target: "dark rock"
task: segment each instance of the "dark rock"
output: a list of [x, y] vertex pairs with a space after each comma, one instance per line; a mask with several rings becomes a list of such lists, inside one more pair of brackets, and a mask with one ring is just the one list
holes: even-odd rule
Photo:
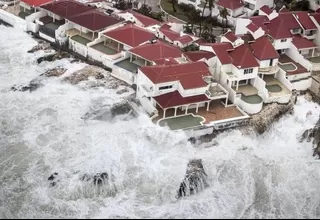
[[74, 60], [70, 61], [70, 63], [78, 63], [82, 61], [79, 59], [72, 59]]
[[57, 183], [56, 182], [52, 182], [51, 184], [50, 182], [50, 187], [52, 187], [56, 186]]
[[55, 173], [51, 175], [48, 179], [50, 181], [54, 180], [58, 174], [56, 171]]
[[37, 45], [27, 52], [29, 53], [33, 53], [37, 51], [44, 50], [52, 49], [50, 44], [44, 41], [39, 41], [38, 44], [39, 45]]
[[100, 185], [104, 184], [107, 179], [108, 181], [108, 174], [106, 173], [99, 173], [95, 175], [93, 179], [94, 186], [95, 185]]
[[185, 177], [183, 181], [180, 185], [178, 192], [178, 198], [187, 196], [192, 195], [199, 192], [208, 186], [207, 179], [207, 175], [205, 172], [201, 159], [194, 159], [189, 162], [188, 165]]
[[11, 90], [14, 91], [20, 91], [24, 92], [27, 91], [32, 92], [43, 86], [43, 85], [40, 81], [39, 79], [35, 79], [31, 81], [30, 82], [28, 85], [24, 86], [20, 86], [16, 87], [16, 86], [11, 87]]
[[94, 77], [97, 79], [103, 79], [104, 77], [105, 76], [101, 73], [99, 73]]
[[49, 70], [48, 70], [44, 73], [39, 76], [43, 76], [43, 75], [47, 77], [57, 77], [62, 75], [68, 70], [61, 67], [56, 67], [56, 68]]
[[109, 178], [107, 173], [105, 172], [103, 173], [97, 173], [96, 175], [92, 176], [91, 176], [87, 174], [83, 175], [80, 179], [82, 181], [93, 181], [93, 184], [96, 185], [101, 185], [105, 183], [108, 179]]
[[312, 138], [313, 140], [314, 151], [313, 156], [317, 156], [320, 157], [320, 119], [319, 119], [316, 125], [313, 129], [309, 129], [305, 131], [302, 135], [300, 139], [300, 142], [306, 140], [309, 142], [311, 142]]
[[58, 52], [54, 54], [46, 55], [37, 59], [38, 64], [42, 63], [43, 61], [47, 61], [51, 62], [56, 60], [60, 60], [65, 58], [69, 58], [72, 56], [68, 53], [63, 51], [58, 51]]
[[111, 113], [114, 118], [116, 116], [119, 115], [129, 114], [132, 110], [131, 106], [126, 102], [123, 103], [117, 104], [116, 104], [112, 107], [111, 108]]

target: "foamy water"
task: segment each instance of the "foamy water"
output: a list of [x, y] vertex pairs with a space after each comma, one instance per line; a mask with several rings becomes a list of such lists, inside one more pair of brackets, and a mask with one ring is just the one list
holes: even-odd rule
[[[153, 125], [145, 115], [128, 120], [97, 121], [80, 119], [88, 112], [98, 110], [119, 102], [133, 91], [120, 95], [115, 92], [122, 88], [112, 89], [107, 86], [91, 88], [85, 82], [75, 86], [62, 81], [64, 77], [86, 66], [80, 63], [71, 63], [68, 59], [37, 64], [36, 60], [43, 52], [32, 54], [26, 52], [37, 44], [30, 36], [18, 30], [0, 26], [0, 218], [140, 218], [306, 218], [320, 218], [320, 192], [319, 188], [320, 176], [319, 162], [312, 157], [312, 143], [299, 143], [297, 138], [306, 129], [313, 127], [319, 117], [320, 111], [319, 106], [300, 98], [293, 115], [288, 115], [276, 123], [265, 135], [245, 134], [238, 130], [226, 132], [211, 142], [195, 147], [190, 144], [183, 132], [174, 132]], [[188, 160], [195, 158], [202, 159], [209, 178], [209, 187], [197, 195], [177, 200], [176, 193], [184, 177]], [[47, 70], [57, 66], [68, 67], [68, 72], [61, 77], [44, 79], [42, 87], [34, 92], [14, 92], [9, 89], [14, 85], [26, 84]], [[84, 174], [94, 174], [106, 171], [112, 178], [104, 187], [96, 187], [91, 183], [78, 180]], [[53, 172], [58, 172], [60, 180], [55, 187], [50, 187], [47, 179]], [[307, 117], [308, 110], [313, 113]]]

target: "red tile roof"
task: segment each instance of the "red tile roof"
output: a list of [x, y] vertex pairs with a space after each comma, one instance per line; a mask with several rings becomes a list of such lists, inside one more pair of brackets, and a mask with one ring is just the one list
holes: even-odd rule
[[318, 24], [319, 26], [320, 24], [320, 14], [313, 14], [312, 16], [316, 21]]
[[90, 11], [91, 10], [93, 10], [93, 8], [82, 3], [72, 0], [60, 0], [44, 5], [42, 5], [41, 8], [42, 8], [64, 18], [68, 19], [72, 16], [78, 14]]
[[214, 52], [222, 64], [230, 64], [234, 61], [233, 60], [229, 55], [228, 51], [232, 51], [233, 50], [233, 46], [229, 43], [214, 43], [216, 44], [211, 44], [212, 48], [213, 48]]
[[103, 29], [121, 22], [122, 21], [118, 19], [111, 16], [109, 16], [99, 11], [95, 10], [92, 10], [87, 12], [79, 14], [73, 16], [68, 19], [69, 20], [74, 23], [86, 28], [92, 31], [98, 31]]
[[197, 88], [206, 87], [207, 85], [203, 78], [203, 77], [211, 75], [207, 65], [203, 62], [196, 62], [194, 63], [189, 63], [167, 66], [144, 66], [140, 68], [141, 72], [142, 72], [155, 84], [167, 82], [172, 82], [179, 81], [184, 89], [193, 89]]
[[237, 36], [232, 32], [230, 31], [226, 33], [225, 32], [224, 37], [225, 37], [231, 42], [233, 43], [234, 42], [238, 39]]
[[280, 9], [279, 12], [280, 13], [289, 12], [289, 10], [285, 7], [284, 7]]
[[104, 33], [103, 34], [109, 38], [113, 39], [117, 41], [132, 47], [135, 47], [143, 43], [153, 39], [155, 36], [154, 34], [132, 24], [128, 24], [119, 28], [108, 31]]
[[304, 29], [309, 30], [313, 30], [317, 29], [316, 25], [314, 23], [311, 19], [308, 13], [309, 12], [305, 12], [301, 11], [302, 12], [296, 12], [293, 14], [300, 23], [304, 28]]
[[244, 6], [244, 2], [243, 4], [242, 0], [219, 0], [216, 4], [222, 7], [233, 10], [237, 9]]
[[258, 39], [253, 43], [251, 44], [251, 48], [253, 51], [253, 55], [259, 60], [267, 60], [272, 59], [279, 58], [279, 55], [275, 49], [272, 44], [269, 40], [267, 36], [263, 36]]
[[173, 41], [180, 37], [180, 34], [167, 28], [168, 27], [161, 27], [159, 30], [160, 32], [172, 41]]
[[244, 44], [240, 46], [234, 49], [235, 50], [229, 53], [231, 58], [233, 59], [233, 65], [240, 69], [256, 67], [259, 67], [259, 65], [250, 48], [248, 44]]
[[269, 15], [274, 11], [271, 9], [266, 5], [265, 5], [259, 9], [265, 13], [265, 14]]
[[160, 96], [154, 97], [154, 99], [163, 109], [168, 108], [185, 105], [190, 104], [194, 104], [196, 103], [209, 101], [208, 97], [205, 95], [201, 95], [186, 97], [182, 97], [180, 93], [177, 91], [169, 93]]
[[160, 25], [161, 23], [161, 22], [152, 18], [148, 17], [133, 10], [131, 10], [127, 12], [130, 13], [138, 20], [145, 26], [143, 27], [147, 27], [155, 25]]
[[156, 63], [156, 65], [173, 65], [180, 64], [173, 58], [164, 58], [160, 59], [157, 59], [152, 61]]
[[147, 60], [152, 61], [167, 58], [177, 58], [182, 56], [182, 52], [178, 47], [171, 45], [165, 43], [160, 41], [155, 42], [157, 43], [149, 43], [138, 46], [129, 50], [130, 52], [143, 58]]
[[207, 43], [204, 39], [200, 38], [197, 40], [193, 42], [197, 44], [199, 45], [202, 45]]
[[174, 40], [177, 41], [184, 45], [192, 42], [193, 40], [190, 36], [186, 35], [180, 37]]
[[51, 2], [54, 0], [20, 0], [23, 2], [33, 7], [37, 7]]
[[247, 29], [248, 29], [252, 32], [254, 33], [255, 32], [260, 28], [252, 22], [253, 23], [251, 23], [245, 27], [247, 27]]
[[316, 48], [318, 47], [317, 45], [312, 42], [312, 41], [305, 38], [303, 38], [297, 35], [293, 37], [292, 44], [298, 49]]
[[211, 52], [205, 51], [189, 51], [184, 53], [186, 57], [190, 60], [194, 62], [198, 61], [204, 58], [208, 60], [213, 57], [215, 57], [215, 54]]
[[283, 13], [279, 14], [279, 16], [271, 21], [270, 24], [267, 24], [267, 27], [269, 31], [268, 34], [274, 38], [275, 39], [291, 38], [292, 36], [290, 29], [291, 30], [297, 28], [301, 28], [299, 24], [290, 11], [287, 13]]

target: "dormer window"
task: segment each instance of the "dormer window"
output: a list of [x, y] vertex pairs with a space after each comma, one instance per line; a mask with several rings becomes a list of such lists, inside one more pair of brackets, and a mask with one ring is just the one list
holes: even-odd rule
[[288, 40], [286, 39], [281, 39], [281, 42], [286, 42]]

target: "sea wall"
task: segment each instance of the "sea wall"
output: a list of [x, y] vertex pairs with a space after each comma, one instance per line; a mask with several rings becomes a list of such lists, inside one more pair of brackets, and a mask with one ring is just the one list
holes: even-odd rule
[[1, 9], [0, 10], [0, 20], [2, 20], [7, 23], [17, 28], [21, 28], [23, 31], [27, 31], [27, 24], [25, 20], [19, 17], [12, 14]]

